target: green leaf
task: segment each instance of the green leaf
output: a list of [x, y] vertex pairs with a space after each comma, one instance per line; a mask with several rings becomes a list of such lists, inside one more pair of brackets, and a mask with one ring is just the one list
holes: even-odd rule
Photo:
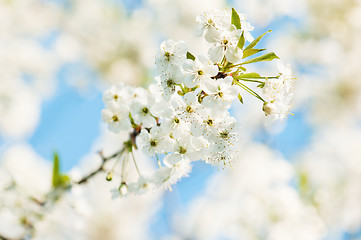
[[270, 61], [274, 59], [279, 59], [279, 57], [273, 52], [269, 53], [268, 53], [255, 58], [251, 59], [240, 64], [240, 65], [253, 63], [257, 62], [266, 61]]
[[237, 45], [237, 47], [240, 47], [238, 48], [243, 49], [245, 41], [244, 35], [244, 31], [242, 31], [242, 33]]
[[53, 157], [53, 169], [52, 184], [53, 188], [64, 187], [65, 187], [70, 183], [70, 179], [69, 176], [65, 175], [62, 175], [60, 172], [60, 163], [59, 156], [57, 152], [54, 152]]
[[53, 155], [53, 168], [52, 185], [53, 187], [57, 187], [59, 183], [60, 172], [60, 168], [59, 157], [57, 152], [54, 152]]
[[240, 18], [237, 12], [233, 7], [232, 9], [232, 15], [231, 24], [233, 24], [237, 29], [241, 29], [241, 23]]
[[256, 46], [259, 41], [261, 40], [264, 35], [272, 31], [273, 30], [268, 30], [268, 31], [264, 33], [258, 37], [245, 48], [245, 50], [250, 49], [251, 49]]
[[61, 175], [61, 179], [60, 177], [61, 182], [61, 186], [65, 186], [69, 184], [70, 182], [70, 177], [66, 175]]
[[243, 104], [243, 99], [241, 95], [242, 94], [238, 94], [238, 98], [241, 103]]
[[251, 48], [253, 49], [248, 49], [243, 51], [243, 57], [242, 57], [243, 59], [253, 55], [259, 52], [266, 50], [267, 49], [255, 49]]
[[189, 52], [187, 52], [186, 55], [187, 59], [190, 59], [194, 61], [195, 60], [195, 56], [193, 55]]
[[258, 73], [254, 72], [250, 73], [246, 73], [237, 75], [239, 76], [233, 77], [237, 79], [244, 78], [261, 78], [261, 77]]

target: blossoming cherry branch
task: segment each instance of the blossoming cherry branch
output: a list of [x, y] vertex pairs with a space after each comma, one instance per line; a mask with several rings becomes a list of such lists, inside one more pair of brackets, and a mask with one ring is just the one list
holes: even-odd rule
[[[154, 84], [150, 85], [148, 89], [117, 84], [104, 92], [105, 108], [102, 112], [103, 121], [107, 123], [110, 130], [115, 133], [122, 131], [129, 132], [129, 138], [124, 144], [124, 150], [117, 160], [113, 168], [109, 170], [107, 180], [111, 180], [116, 165], [120, 166], [120, 186], [113, 190], [114, 197], [132, 194], [139, 194], [154, 189], [164, 187], [171, 189], [171, 185], [187, 174], [191, 169], [191, 162], [201, 160], [210, 164], [223, 166], [235, 160], [238, 149], [239, 135], [239, 123], [230, 115], [229, 110], [233, 101], [238, 98], [243, 104], [242, 94], [249, 93], [263, 102], [263, 112], [274, 120], [284, 119], [289, 112], [291, 106], [293, 83], [292, 73], [289, 66], [279, 65], [281, 73], [277, 76], [271, 76], [265, 77], [255, 72], [247, 72], [246, 65], [264, 61], [270, 61], [278, 58], [276, 54], [272, 52], [254, 57], [253, 55], [267, 50], [254, 48], [267, 32], [254, 39], [250, 33], [254, 29], [246, 20], [245, 16], [233, 10], [214, 10], [203, 12], [196, 20], [199, 26], [199, 33], [202, 34], [209, 48], [207, 54], [196, 56], [188, 51], [186, 44], [182, 41], [167, 40], [161, 43], [160, 49], [155, 59], [158, 75]], [[156, 161], [157, 169], [151, 174], [145, 173], [138, 165], [134, 155], [134, 149], [139, 149]], [[131, 161], [137, 171], [138, 177], [137, 181], [130, 182], [127, 178], [127, 174]], [[248, 85], [256, 83], [262, 91], [261, 96]]]

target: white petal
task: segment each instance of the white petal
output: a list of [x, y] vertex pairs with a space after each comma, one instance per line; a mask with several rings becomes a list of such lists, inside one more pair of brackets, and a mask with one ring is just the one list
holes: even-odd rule
[[222, 46], [214, 46], [209, 49], [208, 54], [212, 62], [217, 63], [221, 61], [224, 55], [223, 48]]
[[187, 105], [191, 105], [194, 104], [198, 102], [198, 100], [196, 96], [193, 92], [189, 92], [185, 94], [184, 97], [184, 101]]
[[217, 65], [207, 65], [209, 66], [205, 66], [204, 71], [205, 75], [212, 77], [217, 75], [219, 71], [219, 69]]
[[112, 124], [111, 122], [108, 126], [109, 130], [115, 133], [119, 133], [121, 129], [121, 127], [118, 123], [114, 122]]
[[196, 67], [196, 62], [190, 59], [186, 59], [185, 62], [184, 62], [182, 67], [184, 71], [188, 72], [189, 71], [193, 71]]
[[179, 55], [185, 55], [187, 51], [187, 46], [185, 42], [183, 41], [179, 41], [176, 46], [177, 48], [177, 52], [175, 52]]
[[210, 109], [214, 108], [216, 103], [215, 98], [212, 94], [211, 96], [208, 96], [204, 97], [203, 102], [202, 100], [202, 105], [203, 105], [208, 108], [212, 108]]
[[191, 139], [191, 143], [193, 147], [193, 148], [199, 150], [197, 149], [202, 149], [206, 147], [207, 147], [207, 142], [208, 144], [207, 140], [206, 140], [202, 137], [194, 137]]
[[255, 41], [254, 40], [254, 39], [252, 35], [250, 35], [252, 34], [247, 31], [244, 31], [244, 35], [246, 40], [249, 42]]
[[193, 136], [198, 137], [202, 135], [203, 131], [202, 131], [203, 129], [201, 123], [197, 121], [193, 121], [195, 122], [192, 122], [191, 127], [191, 129], [190, 129]]
[[198, 85], [198, 79], [193, 75], [188, 75], [184, 77], [183, 82], [184, 83], [186, 87], [191, 88], [192, 88]]
[[225, 55], [227, 60], [232, 63], [235, 63], [239, 61], [242, 57], [243, 56], [243, 52], [238, 49], [240, 48], [235, 47], [233, 48], [227, 48]]
[[[199, 25], [196, 30], [196, 34], [199, 36], [202, 36], [204, 29], [203, 25]], [[197, 17], [196, 20], [198, 23], [199, 19], [198, 21], [199, 17]]]
[[202, 90], [208, 94], [216, 94], [218, 91], [218, 85], [216, 81], [216, 80], [209, 78], [207, 79], [202, 79], [200, 83], [200, 86]]
[[131, 128], [131, 124], [129, 119], [127, 118], [125, 119], [124, 119], [121, 121], [120, 121], [119, 125], [120, 123], [120, 128], [123, 130], [130, 130]]
[[233, 77], [232, 76], [228, 76], [224, 78], [224, 83], [228, 85], [231, 85], [233, 82]]
[[215, 42], [219, 35], [219, 31], [213, 27], [209, 27], [205, 29], [205, 32], [204, 37], [207, 42], [211, 43]]
[[174, 154], [170, 154], [166, 156], [165, 157], [163, 161], [165, 165], [170, 167], [171, 166], [175, 165], [176, 164], [180, 161], [182, 160], [182, 155], [177, 153], [172, 153]]
[[110, 122], [110, 118], [111, 119], [113, 115], [112, 112], [107, 109], [103, 109], [102, 112], [102, 121], [107, 123]]

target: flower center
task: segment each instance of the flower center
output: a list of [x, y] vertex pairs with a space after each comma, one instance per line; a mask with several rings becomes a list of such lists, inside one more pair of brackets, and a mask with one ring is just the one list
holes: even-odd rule
[[167, 52], [166, 51], [164, 55], [167, 60], [169, 60], [169, 59], [171, 55], [171, 53]]
[[157, 146], [157, 140], [151, 140], [150, 143], [151, 146], [153, 147]]
[[167, 87], [173, 87], [174, 83], [174, 81], [170, 79], [168, 79], [166, 83], [167, 85]]
[[227, 45], [228, 44], [228, 40], [226, 39], [223, 40], [223, 45]]
[[116, 102], [118, 99], [118, 95], [116, 93], [113, 97]]
[[208, 119], [206, 123], [208, 124], [206, 125], [213, 126], [213, 120], [212, 119]]
[[114, 122], [118, 122], [119, 120], [118, 116], [116, 115], [115, 114], [112, 118], [113, 123]]
[[186, 149], [180, 146], [179, 151], [180, 154], [184, 154], [188, 151]]
[[193, 113], [194, 110], [193, 110], [191, 106], [188, 106], [187, 105], [186, 110], [188, 113]]
[[202, 70], [198, 70], [197, 73], [199, 75], [203, 75], [204, 73]]
[[217, 95], [222, 98], [224, 94], [222, 93], [224, 92], [218, 92], [218, 94]]
[[148, 114], [149, 110], [148, 108], [144, 107], [142, 110], [142, 111], [144, 114]]
[[175, 118], [174, 121], [177, 125], [180, 121], [179, 118]]
[[228, 131], [224, 131], [220, 133], [220, 137], [223, 138], [228, 138], [229, 134], [229, 132]]

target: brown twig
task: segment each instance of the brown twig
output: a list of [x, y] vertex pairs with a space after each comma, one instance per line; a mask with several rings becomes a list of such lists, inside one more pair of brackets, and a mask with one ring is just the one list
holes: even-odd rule
[[100, 166], [96, 169], [88, 174], [78, 181], [72, 183], [75, 184], [82, 184], [86, 183], [89, 179], [96, 175], [100, 172], [104, 171], [104, 166], [106, 162], [120, 155], [124, 152], [125, 148], [124, 148], [119, 151], [108, 157], [104, 157], [102, 151], [99, 152], [100, 157], [102, 158], [102, 162]]

